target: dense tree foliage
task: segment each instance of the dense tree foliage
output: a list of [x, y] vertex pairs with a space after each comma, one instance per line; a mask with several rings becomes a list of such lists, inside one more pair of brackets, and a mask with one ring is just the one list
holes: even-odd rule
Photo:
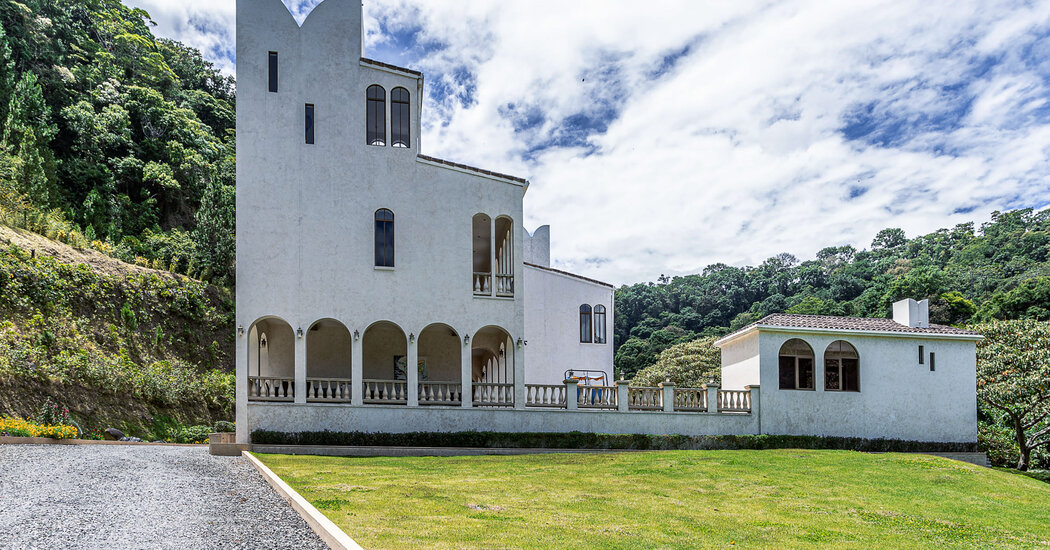
[[118, 0], [14, 0], [0, 4], [0, 120], [4, 121], [0, 158], [0, 213], [5, 223], [20, 225], [78, 245], [90, 245], [128, 260], [207, 278], [214, 276], [232, 282], [235, 100], [233, 79], [222, 75], [196, 51], [174, 42], [153, 37], [147, 12], [126, 7]]
[[892, 303], [902, 298], [931, 299], [931, 322], [955, 325], [994, 319], [1050, 319], [1050, 211], [1022, 210], [993, 214], [993, 219], [976, 230], [971, 222], [910, 239], [899, 229], [881, 230], [868, 250], [858, 250], [851, 246], [829, 247], [818, 252], [815, 259], [802, 261], [786, 253], [770, 258], [756, 267], [708, 266], [701, 274], [662, 279], [658, 282], [623, 286], [616, 291], [615, 341], [617, 371], [628, 377], [657, 361], [661, 351], [702, 336], [719, 336], [777, 312], [882, 317], [890, 316]]
[[993, 420], [992, 425], [1006, 425], [1018, 450], [1017, 469], [1027, 470], [1032, 463], [1032, 452], [1050, 446], [1050, 323], [1032, 320], [1009, 320], [980, 324], [972, 327], [986, 337], [978, 344], [977, 365], [977, 385], [982, 415]]

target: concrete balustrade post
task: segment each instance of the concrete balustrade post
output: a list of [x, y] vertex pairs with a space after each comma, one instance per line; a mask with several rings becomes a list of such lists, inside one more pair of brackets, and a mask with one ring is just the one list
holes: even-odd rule
[[674, 412], [674, 384], [668, 380], [658, 385], [662, 390], [662, 396], [663, 412]]
[[757, 434], [762, 434], [761, 425], [760, 394], [760, 385], [746, 385], [744, 389], [750, 391], [750, 400], [751, 414], [756, 420], [756, 430]]
[[513, 368], [513, 397], [514, 401], [513, 408], [519, 410], [524, 410], [526, 405], [525, 376], [525, 363], [524, 358], [523, 341], [512, 346]]
[[566, 388], [566, 410], [577, 410], [579, 401], [577, 386], [578, 386], [578, 381], [574, 379], [567, 379], [564, 381]]
[[706, 398], [707, 402], [707, 412], [712, 413], [718, 413], [718, 397], [719, 385], [713, 384], [706, 384], [702, 386], [707, 392]]
[[617, 395], [617, 410], [620, 412], [629, 412], [629, 382], [621, 379], [621, 380], [615, 382]]

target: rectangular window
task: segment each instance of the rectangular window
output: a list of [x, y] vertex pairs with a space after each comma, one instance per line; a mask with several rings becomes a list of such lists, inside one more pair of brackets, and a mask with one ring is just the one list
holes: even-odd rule
[[268, 79], [269, 83], [269, 92], [274, 93], [278, 93], [278, 53], [270, 51], [269, 54], [268, 73], [269, 75]]
[[798, 357], [798, 389], [803, 389], [810, 390], [814, 389], [814, 362], [812, 358]]
[[306, 104], [305, 109], [305, 144], [314, 144], [314, 133], [315, 117], [314, 104]]
[[934, 352], [930, 352], [929, 357], [929, 362], [930, 370], [931, 372], [935, 371], [935, 354]]
[[923, 345], [919, 345], [918, 348], [919, 360], [919, 364], [922, 365], [924, 364], [924, 356], [925, 354]]
[[857, 359], [847, 358], [841, 359], [841, 369], [842, 391], [859, 392], [859, 365]]
[[779, 359], [779, 388], [783, 390], [786, 389], [796, 389], [795, 357], [780, 356]]

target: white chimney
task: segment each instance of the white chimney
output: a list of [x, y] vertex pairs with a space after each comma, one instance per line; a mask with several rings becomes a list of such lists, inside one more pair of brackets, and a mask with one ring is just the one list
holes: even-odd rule
[[928, 300], [917, 301], [909, 298], [893, 303], [893, 320], [898, 323], [907, 326], [915, 328], [929, 328], [929, 304]]

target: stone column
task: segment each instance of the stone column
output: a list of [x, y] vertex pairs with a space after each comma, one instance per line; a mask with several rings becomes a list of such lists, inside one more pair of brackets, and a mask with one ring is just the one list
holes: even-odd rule
[[250, 344], [250, 328], [246, 332], [240, 324], [237, 335], [235, 377], [235, 403], [236, 443], [249, 443], [250, 433], [248, 423], [248, 387]]
[[719, 386], [715, 384], [706, 384], [702, 386], [707, 392], [707, 411], [710, 413], [718, 413], [718, 396]]
[[490, 288], [490, 295], [494, 297], [496, 296], [496, 281], [495, 277], [497, 272], [496, 261], [496, 250], [495, 217], [490, 216]]
[[619, 412], [629, 412], [629, 382], [624, 380], [621, 376], [620, 380], [615, 382], [617, 394], [617, 408]]
[[296, 329], [294, 339], [294, 382], [295, 384], [294, 397], [294, 403], [306, 403], [307, 389], [306, 336], [301, 327]]
[[566, 388], [566, 410], [577, 410], [579, 400], [577, 390], [578, 381], [573, 379], [567, 379], [564, 381]]
[[511, 339], [510, 344], [513, 354], [513, 360], [514, 396], [514, 409], [524, 410], [526, 398], [525, 391], [525, 373], [524, 350], [524, 345], [519, 345]]
[[408, 351], [406, 368], [407, 390], [407, 405], [410, 407], [417, 407], [419, 395], [418, 372], [418, 355], [416, 339], [414, 333], [409, 335], [408, 344]]
[[464, 341], [462, 349], [461, 362], [462, 407], [467, 408], [472, 407], [472, 349], [468, 336], [464, 336]]
[[659, 387], [662, 388], [662, 396], [663, 412], [674, 412], [674, 386], [668, 378], [665, 382], [659, 384]]
[[751, 415], [755, 418], [756, 428], [756, 434], [762, 434], [761, 423], [760, 392], [760, 384], [746, 386], [744, 389], [750, 391], [751, 407]]
[[360, 334], [356, 329], [352, 335], [351, 350], [351, 387], [352, 391], [351, 404], [355, 406], [363, 405], [364, 386], [363, 379], [363, 346]]

